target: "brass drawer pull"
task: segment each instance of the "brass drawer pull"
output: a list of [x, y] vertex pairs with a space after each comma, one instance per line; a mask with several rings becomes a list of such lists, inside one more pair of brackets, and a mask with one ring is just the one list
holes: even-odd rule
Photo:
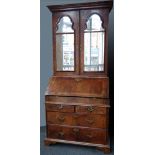
[[93, 136], [89, 134], [89, 135], [86, 136], [89, 138], [93, 138]]
[[94, 108], [91, 106], [90, 106], [86, 109], [90, 112], [94, 111]]
[[79, 130], [78, 128], [74, 128], [73, 130], [76, 134], [77, 132], [78, 134]]
[[57, 105], [57, 107], [59, 110], [63, 109], [63, 105], [61, 104], [62, 105]]
[[93, 124], [94, 122], [94, 120], [86, 119], [86, 120], [89, 124]]
[[58, 134], [61, 138], [62, 136], [63, 138], [64, 134], [63, 132], [59, 132]]
[[60, 122], [64, 122], [65, 120], [66, 119], [62, 116], [58, 116], [57, 118]]

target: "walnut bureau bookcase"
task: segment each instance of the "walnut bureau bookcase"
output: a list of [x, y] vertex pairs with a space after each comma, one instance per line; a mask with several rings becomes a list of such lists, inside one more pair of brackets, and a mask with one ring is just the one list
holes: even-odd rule
[[84, 3], [60, 5], [52, 5], [47, 7], [52, 13], [53, 51], [53, 75], [49, 80], [48, 86], [45, 94], [46, 122], [47, 136], [44, 141], [46, 145], [57, 143], [63, 143], [74, 144], [97, 147], [106, 153], [110, 153], [110, 144], [108, 131], [109, 121], [109, 110], [110, 106], [109, 91], [108, 62], [108, 20], [110, 11], [112, 7], [112, 1], [102, 1], [98, 2]]

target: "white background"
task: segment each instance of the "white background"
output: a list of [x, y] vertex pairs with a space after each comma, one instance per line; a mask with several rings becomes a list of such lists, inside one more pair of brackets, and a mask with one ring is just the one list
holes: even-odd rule
[[[115, 32], [114, 36], [115, 48], [114, 56], [115, 68], [114, 67], [115, 75], [115, 85], [114, 87], [115, 95], [115, 155], [151, 155], [155, 153], [154, 145], [155, 137], [155, 81], [155, 27], [155, 14], [154, 7], [155, 5], [153, 0], [119, 0], [115, 0], [114, 13], [114, 22]], [[7, 155], [13, 154], [20, 155], [40, 155], [40, 137], [39, 133], [40, 127], [39, 121], [40, 103], [40, 20], [40, 2], [37, 0], [29, 0], [25, 1], [17, 0], [12, 1], [10, 0], [0, 2], [0, 87], [0, 155]]]

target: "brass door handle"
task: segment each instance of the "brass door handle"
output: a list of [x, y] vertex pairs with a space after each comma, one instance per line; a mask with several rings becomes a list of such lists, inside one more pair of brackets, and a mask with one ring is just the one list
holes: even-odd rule
[[90, 112], [94, 111], [94, 108], [91, 106], [90, 106], [86, 109]]

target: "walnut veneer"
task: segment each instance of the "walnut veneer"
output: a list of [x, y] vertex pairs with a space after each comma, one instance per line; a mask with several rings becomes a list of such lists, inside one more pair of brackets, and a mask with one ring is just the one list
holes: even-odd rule
[[[106, 153], [110, 153], [109, 130], [108, 132], [109, 122], [109, 110], [110, 106], [109, 91], [109, 82], [107, 61], [108, 55], [108, 19], [109, 13], [112, 7], [112, 1], [101, 1], [103, 2], [83, 3], [79, 4], [48, 6], [49, 9], [52, 13], [53, 44], [53, 61], [54, 69], [53, 67], [54, 74], [49, 80], [48, 86], [45, 95], [46, 118], [47, 130], [47, 136], [45, 140], [46, 145], [58, 143], [66, 143], [89, 146], [93, 146], [98, 148], [102, 150]], [[104, 70], [100, 71], [84, 72], [84, 31], [86, 27], [86, 23], [89, 17], [94, 14], [99, 15], [102, 21], [102, 25], [105, 29], [104, 48]], [[74, 51], [75, 49], [74, 58], [74, 71], [57, 71], [56, 52], [56, 31], [58, 28], [58, 23], [63, 16], [66, 16], [70, 18], [72, 23], [73, 23], [72, 27], [74, 30]]]

